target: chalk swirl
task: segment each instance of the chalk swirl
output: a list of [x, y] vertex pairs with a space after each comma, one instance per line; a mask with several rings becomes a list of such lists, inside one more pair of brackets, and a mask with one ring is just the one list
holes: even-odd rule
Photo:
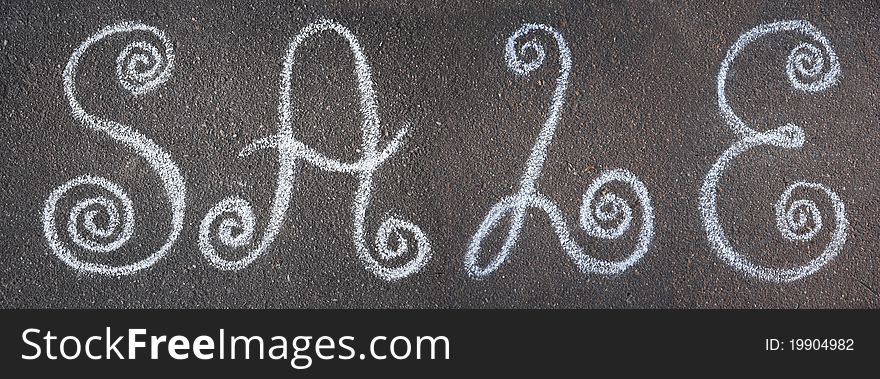
[[[211, 227], [220, 216], [225, 216], [219, 224], [217, 234], [220, 241], [224, 246], [235, 248], [241, 248], [251, 244], [256, 230], [256, 221], [252, 206], [244, 199], [237, 197], [228, 197], [217, 204], [208, 211], [200, 226], [200, 236], [208, 236], [211, 232]], [[199, 243], [200, 249], [213, 265], [222, 269], [231, 270], [243, 265], [241, 260], [228, 260], [220, 256], [215, 250], [213, 245], [205, 238], [200, 238]]]
[[[133, 233], [134, 221], [134, 212], [132, 202], [120, 186], [104, 178], [86, 175], [71, 180], [54, 190], [46, 201], [44, 212], [47, 237], [52, 244], [60, 244], [61, 237], [55, 227], [56, 223], [55, 216], [60, 201], [71, 191], [79, 187], [94, 186], [97, 191], [109, 192], [112, 198], [101, 195], [78, 200], [68, 213], [67, 226], [67, 231], [74, 243], [79, 247], [88, 251], [104, 253], [111, 252], [128, 242]], [[73, 262], [77, 259], [66, 250], [60, 251], [65, 262]], [[86, 234], [80, 231], [80, 223], [83, 227]], [[121, 216], [117, 203], [122, 207]], [[100, 221], [98, 217], [103, 217], [105, 221]]]
[[[135, 96], [146, 94], [164, 84], [170, 77], [174, 64], [174, 53], [172, 45], [162, 30], [137, 22], [123, 22], [108, 26], [91, 36], [76, 49], [68, 61], [63, 72], [63, 89], [74, 118], [87, 128], [103, 133], [145, 160], [161, 180], [171, 209], [171, 220], [167, 239], [161, 247], [149, 256], [134, 263], [117, 266], [91, 262], [78, 258], [62, 239], [57, 229], [55, 215], [63, 198], [75, 188], [90, 186], [113, 195], [113, 199], [102, 196], [90, 197], [76, 201], [69, 214], [67, 231], [74, 245], [89, 252], [113, 253], [128, 242], [134, 231], [134, 212], [132, 202], [120, 186], [106, 178], [88, 175], [77, 177], [56, 188], [46, 200], [43, 215], [44, 232], [50, 247], [57, 256], [76, 270], [107, 275], [127, 275], [151, 266], [167, 253], [178, 237], [182, 229], [185, 204], [185, 183], [180, 171], [169, 154], [147, 137], [129, 126], [91, 114], [83, 108], [77, 97], [75, 84], [78, 64], [84, 54], [96, 43], [117, 35], [126, 33], [149, 34], [159, 41], [161, 48], [147, 41], [134, 42], [123, 48], [116, 60], [117, 80], [121, 86]], [[85, 234], [79, 230], [81, 221]], [[106, 224], [101, 224], [100, 220], [106, 220]], [[117, 203], [122, 205], [121, 213]]]
[[[242, 149], [239, 155], [245, 158], [261, 150], [278, 149], [279, 168], [275, 195], [272, 201], [267, 226], [257, 246], [251, 248], [241, 259], [229, 260], [220, 257], [213, 245], [212, 227], [221, 216], [217, 239], [227, 247], [238, 248], [252, 245], [255, 226], [253, 207], [245, 200], [237, 197], [229, 197], [214, 206], [202, 220], [199, 239], [200, 249], [213, 265], [224, 270], [238, 270], [247, 266], [264, 253], [278, 236], [292, 197], [293, 182], [297, 163], [303, 161], [324, 171], [350, 174], [359, 179], [359, 185], [354, 196], [352, 209], [354, 245], [357, 255], [368, 271], [385, 280], [392, 281], [406, 277], [420, 270], [431, 258], [431, 247], [428, 239], [420, 228], [412, 222], [393, 216], [388, 216], [379, 224], [374, 241], [375, 255], [367, 241], [366, 212], [370, 205], [375, 174], [386, 160], [399, 150], [408, 131], [408, 125], [401, 127], [391, 140], [383, 144], [380, 140], [381, 121], [369, 66], [362, 48], [354, 35], [344, 26], [329, 20], [321, 20], [304, 27], [290, 42], [283, 62], [278, 110], [279, 116], [279, 130], [276, 134], [257, 140]], [[330, 157], [294, 138], [292, 114], [293, 65], [299, 48], [307, 39], [326, 31], [334, 32], [348, 43], [354, 62], [354, 72], [360, 97], [360, 110], [363, 118], [361, 147], [362, 157], [355, 162], [344, 162]], [[388, 266], [382, 263], [400, 259], [407, 254], [415, 255], [400, 266]]]
[[[840, 68], [835, 54], [826, 40], [821, 40], [822, 48], [818, 47], [814, 44], [810, 43], [800, 43], [791, 51], [787, 60], [786, 69], [787, 76], [792, 86], [797, 89], [807, 92], [817, 92], [822, 91], [835, 84], [840, 74]], [[829, 55], [830, 69], [826, 70], [826, 59], [824, 58], [823, 51]]]
[[[472, 238], [464, 258], [465, 269], [473, 278], [482, 279], [494, 272], [508, 259], [519, 239], [527, 212], [534, 207], [547, 215], [563, 249], [575, 263], [581, 272], [605, 275], [615, 275], [623, 273], [641, 259], [648, 250], [653, 234], [653, 211], [647, 189], [637, 176], [625, 169], [615, 169], [606, 171], [593, 181], [584, 194], [580, 212], [580, 225], [588, 235], [596, 238], [617, 239], [630, 230], [633, 220], [633, 208], [624, 198], [613, 192], [603, 192], [600, 196], [600, 191], [612, 182], [620, 182], [628, 186], [637, 196], [642, 222], [636, 247], [630, 255], [618, 261], [609, 261], [593, 257], [573, 239], [569, 226], [561, 210], [556, 203], [538, 189], [537, 183], [547, 156], [546, 152], [551, 143], [560, 119], [572, 64], [570, 51], [562, 35], [553, 28], [542, 24], [524, 24], [508, 38], [505, 47], [505, 59], [508, 67], [515, 75], [526, 76], [542, 65], [547, 57], [545, 47], [534, 37], [521, 42], [528, 33], [540, 32], [554, 38], [560, 57], [560, 68], [547, 117], [533, 147], [516, 193], [503, 198], [490, 209]], [[506, 216], [510, 218], [506, 237], [500, 251], [482, 268], [478, 263], [484, 240], [497, 227]]]
[[149, 92], [165, 83], [169, 78], [173, 61], [168, 59], [174, 55], [169, 46], [162, 54], [155, 45], [142, 41], [137, 41], [126, 46], [118, 56], [116, 62], [116, 71], [121, 85], [133, 94], [141, 95]]
[[[518, 75], [527, 75], [536, 69], [543, 65], [546, 55], [544, 47], [539, 40], [533, 38], [523, 43], [516, 49], [517, 42], [523, 36], [535, 30], [548, 30], [540, 25], [532, 24], [524, 27], [518, 30], [508, 38], [505, 48], [505, 58], [509, 69]], [[529, 55], [534, 55], [531, 59], [527, 61]]]
[[[602, 187], [614, 181], [620, 181], [629, 185], [638, 196], [641, 203], [648, 203], [647, 196], [642, 196], [643, 184], [634, 176], [622, 170], [608, 172], [595, 180], [584, 194], [580, 212], [580, 224], [584, 231], [596, 238], [611, 239], [617, 239], [630, 229], [633, 218], [632, 209], [625, 199], [613, 192], [605, 192], [600, 197], [596, 197]], [[615, 225], [610, 227], [603, 227], [609, 224]]]
[[[394, 280], [406, 277], [422, 269], [431, 257], [430, 241], [420, 227], [413, 223], [404, 219], [393, 216], [385, 218], [379, 226], [376, 235], [374, 245], [380, 260], [387, 262], [401, 258], [413, 251], [415, 255], [398, 267], [388, 267], [372, 256], [366, 246], [359, 241], [356, 248], [364, 261], [367, 268], [376, 275], [386, 280]], [[392, 235], [397, 244], [392, 248]], [[355, 229], [362, 230], [360, 226]]]
[[704, 226], [711, 246], [723, 261], [740, 271], [757, 278], [773, 282], [788, 282], [798, 280], [815, 273], [838, 255], [846, 241], [848, 224], [844, 203], [837, 194], [822, 184], [800, 181], [788, 186], [774, 205], [777, 228], [785, 240], [796, 242], [812, 241], [825, 225], [819, 206], [813, 200], [799, 199], [792, 200], [793, 193], [800, 189], [812, 190], [827, 196], [834, 210], [834, 227], [831, 233], [831, 240], [825, 247], [822, 254], [803, 265], [790, 268], [775, 268], [756, 264], [733, 248], [721, 225], [717, 208], [717, 189], [720, 179], [736, 157], [757, 147], [765, 146], [786, 149], [800, 149], [806, 141], [806, 134], [800, 126], [790, 123], [768, 131], [762, 132], [752, 129], [733, 111], [726, 98], [725, 90], [728, 72], [732, 63], [746, 45], [766, 35], [787, 32], [795, 32], [810, 39], [810, 42], [801, 42], [792, 49], [788, 56], [785, 68], [788, 79], [794, 89], [810, 93], [823, 91], [835, 85], [841, 73], [840, 64], [830, 43], [820, 31], [807, 21], [796, 20], [777, 22], [758, 26], [741, 36], [730, 49], [719, 71], [717, 82], [719, 109], [728, 126], [741, 137], [720, 156], [708, 173], [701, 188], [700, 208]]
[[795, 189], [808, 186], [808, 183], [795, 183], [786, 189], [775, 205], [775, 211], [777, 222], [777, 227], [781, 234], [787, 239], [791, 241], [808, 241], [814, 238], [817, 233], [822, 229], [822, 217], [818, 207], [814, 201], [803, 199], [791, 201], [791, 194]]

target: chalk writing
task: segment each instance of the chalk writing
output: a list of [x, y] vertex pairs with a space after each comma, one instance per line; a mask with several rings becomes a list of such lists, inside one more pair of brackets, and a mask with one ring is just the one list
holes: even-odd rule
[[[353, 200], [353, 240], [357, 255], [368, 270], [382, 279], [391, 281], [408, 276], [420, 270], [431, 257], [431, 248], [428, 240], [420, 228], [411, 222], [392, 216], [385, 219], [378, 227], [374, 244], [379, 258], [385, 261], [401, 257], [410, 251], [410, 241], [416, 242], [415, 256], [400, 267], [387, 267], [374, 258], [366, 241], [366, 212], [369, 207], [372, 194], [374, 176], [385, 161], [400, 148], [408, 131], [408, 126], [404, 125], [390, 141], [381, 146], [379, 109], [369, 67], [362, 48], [354, 35], [344, 26], [329, 20], [322, 20], [304, 27], [288, 45], [280, 80], [279, 130], [276, 134], [253, 142], [239, 153], [242, 158], [264, 149], [277, 149], [279, 169], [276, 188], [266, 228], [258, 244], [239, 259], [231, 260], [220, 256], [212, 244], [211, 229], [220, 216], [226, 216], [219, 224], [217, 234], [220, 243], [231, 248], [242, 248], [253, 244], [256, 224], [253, 207], [241, 197], [228, 197], [210, 209], [200, 225], [199, 242], [201, 251], [214, 266], [224, 270], [236, 270], [246, 267], [267, 250], [279, 233], [292, 196], [292, 186], [298, 161], [303, 160], [325, 171], [352, 174], [360, 181]], [[360, 108], [363, 119], [362, 128], [361, 158], [354, 162], [344, 162], [328, 157], [294, 138], [291, 112], [292, 68], [299, 47], [308, 39], [324, 31], [332, 31], [346, 40], [354, 59], [354, 72], [360, 97]]]
[[[135, 22], [122, 22], [104, 28], [90, 37], [77, 48], [69, 59], [63, 71], [63, 90], [71, 109], [73, 118], [87, 128], [103, 133], [144, 159], [161, 180], [171, 209], [170, 229], [165, 242], [158, 250], [142, 260], [129, 264], [116, 266], [92, 262], [80, 258], [63, 242], [56, 225], [59, 203], [73, 188], [90, 186], [113, 195], [113, 199], [100, 195], [77, 201], [68, 214], [67, 231], [76, 246], [93, 253], [107, 253], [116, 251], [131, 238], [134, 228], [134, 210], [132, 202], [119, 185], [105, 178], [88, 175], [77, 177], [56, 188], [46, 200], [43, 215], [44, 233], [51, 249], [65, 263], [80, 271], [111, 275], [126, 275], [149, 267], [165, 256], [177, 239], [182, 229], [185, 206], [185, 183], [180, 171], [169, 154], [147, 137], [129, 126], [90, 114], [82, 106], [77, 97], [75, 82], [78, 63], [89, 48], [98, 42], [123, 33], [148, 33], [158, 39], [163, 49], [144, 41], [129, 43], [116, 58], [116, 75], [121, 86], [135, 96], [143, 95], [156, 89], [169, 79], [174, 65], [174, 52], [171, 44], [164, 32], [154, 27]], [[80, 233], [80, 219], [87, 234]], [[117, 202], [122, 205], [122, 217], [117, 206]]]
[[797, 280], [813, 274], [838, 255], [846, 240], [848, 224], [844, 204], [836, 193], [821, 184], [799, 181], [789, 186], [775, 205], [777, 227], [785, 239], [792, 241], [808, 241], [814, 238], [823, 226], [822, 217], [815, 202], [801, 199], [790, 202], [792, 194], [796, 189], [806, 189], [824, 193], [830, 201], [835, 213], [835, 224], [830, 241], [821, 255], [801, 266], [790, 268], [772, 268], [753, 263], [746, 256], [734, 250], [720, 223], [717, 208], [717, 189], [720, 178], [736, 157], [756, 147], [771, 146], [786, 149], [797, 149], [802, 147], [806, 138], [802, 128], [792, 123], [788, 123], [773, 130], [760, 132], [750, 128], [733, 110], [726, 99], [725, 87], [730, 66], [743, 49], [750, 43], [770, 34], [788, 32], [799, 33], [819, 44], [802, 42], [790, 52], [786, 64], [786, 73], [790, 83], [795, 89], [806, 92], [818, 92], [826, 90], [837, 82], [841, 69], [836, 55], [830, 43], [820, 31], [807, 21], [796, 20], [776, 22], [758, 26], [741, 36], [728, 51], [717, 77], [717, 89], [719, 110], [726, 123], [740, 138], [720, 156], [707, 175], [702, 185], [700, 203], [703, 222], [710, 244], [722, 260], [740, 271], [760, 279], [773, 282], [787, 282]]
[[[352, 240], [357, 257], [368, 271], [387, 281], [399, 280], [421, 270], [431, 258], [432, 247], [421, 227], [398, 216], [386, 216], [375, 229], [373, 243], [368, 243], [367, 211], [372, 200], [374, 179], [384, 163], [402, 147], [410, 128], [406, 123], [387, 141], [382, 141], [379, 107], [366, 56], [356, 37], [344, 26], [326, 19], [305, 26], [288, 44], [280, 77], [277, 132], [244, 146], [238, 154], [242, 159], [266, 150], [277, 150], [279, 166], [274, 194], [262, 234], [257, 236], [258, 220], [252, 204], [239, 196], [228, 196], [209, 209], [199, 225], [199, 248], [210, 264], [222, 270], [239, 270], [248, 266], [269, 249], [279, 235], [293, 196], [293, 182], [302, 161], [326, 172], [350, 174], [359, 180], [352, 201]], [[63, 91], [75, 120], [87, 128], [106, 135], [144, 160], [161, 181], [171, 215], [165, 242], [149, 256], [133, 263], [113, 265], [98, 262], [126, 245], [135, 234], [135, 206], [121, 185], [98, 175], [80, 175], [55, 188], [45, 201], [42, 217], [45, 236], [54, 255], [78, 271], [108, 275], [127, 275], [151, 266], [167, 254], [182, 232], [186, 193], [184, 178], [169, 153], [133, 127], [88, 113], [77, 98], [76, 81], [79, 62], [94, 44], [119, 35], [150, 36], [151, 42], [141, 40], [127, 44], [116, 57], [115, 73], [120, 86], [136, 97], [150, 93], [168, 81], [174, 66], [174, 48], [163, 30], [137, 22], [124, 22], [104, 27], [77, 46], [63, 70]], [[534, 144], [515, 193], [500, 199], [487, 213], [468, 245], [463, 262], [468, 273], [478, 279], [488, 276], [505, 263], [517, 245], [528, 212], [534, 207], [545, 213], [564, 250], [583, 274], [617, 275], [627, 271], [647, 253], [654, 233], [654, 213], [646, 187], [634, 173], [620, 168], [601, 172], [583, 194], [578, 223], [588, 236], [607, 240], [619, 239], [632, 228], [636, 214], [641, 220], [633, 252], [618, 261], [596, 258], [574, 240], [571, 229], [559, 206], [537, 187], [554, 135], [562, 116], [572, 63], [571, 53], [561, 33], [545, 24], [525, 24], [507, 38], [504, 54], [507, 66], [515, 75], [526, 77], [543, 65], [548, 55], [537, 34], [544, 34], [556, 43], [560, 66], [548, 113]], [[827, 224], [816, 201], [794, 198], [809, 190], [826, 196], [835, 214], [830, 240], [819, 256], [802, 265], [791, 268], [769, 267], [756, 263], [734, 249], [720, 223], [717, 206], [718, 185], [724, 173], [740, 155], [762, 146], [799, 150], [807, 140], [803, 128], [790, 122], [769, 131], [755, 131], [734, 112], [727, 99], [726, 86], [732, 63], [749, 44], [771, 34], [794, 33], [811, 40], [797, 44], [788, 55], [784, 70], [793, 89], [808, 93], [822, 92], [835, 85], [842, 73], [838, 59], [828, 39], [809, 22], [797, 20], [761, 24], [741, 36], [728, 51], [717, 75], [718, 112], [738, 138], [715, 162], [702, 183], [700, 195], [701, 216], [709, 243], [722, 261], [751, 276], [771, 282], [791, 282], [815, 273], [836, 257], [846, 242], [848, 223], [844, 203], [834, 191], [821, 184], [798, 180], [786, 188], [774, 206], [776, 225], [785, 240], [796, 242], [812, 241]], [[331, 158], [294, 137], [293, 66], [301, 47], [309, 39], [325, 32], [333, 32], [346, 42], [351, 52], [361, 115], [361, 156], [351, 163]], [[500, 250], [483, 267], [479, 262], [485, 240], [504, 220], [509, 224]], [[638, 211], [610, 188], [613, 183], [632, 191], [638, 204]], [[222, 254], [215, 245], [244, 253]], [[55, 219], [66, 211], [66, 220]]]
[[[499, 268], [507, 259], [518, 241], [527, 211], [531, 208], [538, 208], [547, 214], [563, 248], [582, 272], [606, 275], [620, 274], [640, 260], [648, 250], [653, 234], [653, 212], [648, 192], [643, 183], [631, 172], [621, 169], [605, 171], [591, 184], [583, 196], [580, 212], [580, 226], [592, 237], [607, 239], [615, 239], [621, 236], [630, 228], [632, 221], [632, 210], [625, 200], [612, 192], [607, 192], [596, 198], [601, 188], [611, 182], [620, 182], [629, 186], [634, 192], [641, 208], [642, 225], [635, 250], [627, 257], [619, 261], [608, 261], [592, 257], [573, 240], [568, 225], [556, 203], [538, 190], [537, 182], [547, 156], [546, 151], [550, 145], [561, 116], [572, 63], [570, 51], [561, 33], [546, 25], [538, 24], [525, 24], [508, 38], [505, 48], [505, 57], [509, 69], [519, 76], [526, 76], [542, 65], [546, 57], [545, 49], [538, 40], [531, 39], [517, 47], [517, 41], [527, 34], [540, 31], [552, 37], [556, 42], [560, 57], [561, 68], [552, 97], [548, 115], [533, 147], [520, 182], [518, 193], [503, 198], [491, 208], [471, 240], [465, 256], [465, 267], [473, 278], [484, 278]], [[500, 252], [492, 258], [486, 267], [479, 267], [478, 262], [483, 241], [499, 224], [502, 219], [507, 215], [511, 217], [506, 238]], [[616, 226], [610, 228], [603, 226], [615, 222]], [[529, 53], [534, 57], [530, 60], [524, 60]]]

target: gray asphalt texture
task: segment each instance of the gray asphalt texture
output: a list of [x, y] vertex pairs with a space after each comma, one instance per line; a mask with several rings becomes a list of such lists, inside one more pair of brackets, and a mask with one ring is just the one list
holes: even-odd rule
[[[877, 308], [880, 304], [880, 252], [877, 174], [880, 163], [880, 96], [880, 4], [872, 1], [828, 2], [727, 1], [519, 3], [480, 7], [464, 2], [323, 3], [222, 1], [201, 5], [184, 2], [9, 2], [2, 4], [2, 110], [0, 268], [0, 307], [126, 308], [157, 307], [308, 308], [523, 308]], [[405, 122], [413, 123], [408, 141], [379, 171], [368, 216], [369, 240], [384, 215], [396, 213], [420, 225], [431, 240], [435, 255], [423, 270], [399, 282], [386, 283], [365, 270], [352, 247], [350, 210], [357, 179], [302, 165], [282, 233], [267, 253], [240, 272], [221, 271], [211, 266], [198, 249], [198, 225], [210, 207], [229, 195], [240, 195], [254, 203], [260, 234], [275, 185], [278, 155], [270, 150], [242, 159], [236, 153], [250, 142], [276, 132], [279, 73], [286, 44], [305, 24], [328, 17], [348, 26], [358, 37], [372, 67], [386, 139]], [[123, 20], [138, 20], [165, 30], [175, 45], [177, 61], [171, 80], [153, 94], [135, 99], [116, 83], [113, 65], [119, 49], [132, 40], [119, 37], [94, 48], [81, 63], [77, 87], [85, 107], [95, 114], [133, 126], [172, 154], [188, 183], [185, 229], [170, 254], [149, 269], [119, 278], [76, 273], [52, 253], [43, 236], [41, 214], [45, 199], [56, 186], [85, 173], [107, 177], [122, 185], [134, 202], [137, 216], [134, 239], [117, 254], [134, 261], [158, 249], [168, 230], [169, 209], [157, 177], [141, 159], [105, 136], [85, 128], [72, 118], [62, 91], [62, 69], [75, 47], [102, 27]], [[560, 205], [580, 242], [599, 258], [621, 258], [633, 250], [635, 231], [614, 242], [587, 237], [576, 225], [582, 193], [603, 169], [626, 168], [638, 175], [650, 191], [655, 211], [655, 236], [646, 257], [621, 276], [609, 277], [581, 273], [562, 249], [544, 214], [531, 211], [519, 243], [505, 265], [485, 280], [470, 279], [462, 263], [467, 244], [490, 207], [502, 197], [513, 193], [544, 118], [559, 66], [557, 51], [546, 37], [548, 61], [527, 79], [509, 73], [502, 54], [507, 37], [523, 23], [546, 23], [564, 33], [574, 61], [564, 112], [538, 185]], [[735, 62], [729, 83], [730, 101], [747, 122], [762, 130], [794, 121], [805, 129], [808, 141], [801, 150], [760, 149], [738, 159], [722, 180], [719, 204], [722, 220], [734, 245], [756, 261], [778, 267], [799, 265], [818, 255], [828, 240], [827, 228], [811, 243], [786, 242], [776, 228], [772, 206], [788, 184], [801, 180], [825, 183], [846, 201], [850, 236], [839, 257], [814, 275], [793, 283], [772, 284], [743, 275], [722, 262], [710, 247], [699, 216], [699, 188], [712, 163], [737, 139], [718, 114], [715, 77], [728, 48], [741, 34], [764, 22], [802, 18], [813, 23], [831, 40], [844, 70], [838, 85], [821, 94], [802, 94], [792, 89], [784, 76], [785, 57], [800, 40], [788, 34], [756, 42]], [[350, 161], [359, 157], [360, 117], [350, 54], [342, 39], [326, 34], [310, 40], [294, 67], [296, 137], [333, 157]], [[826, 203], [822, 213], [831, 226], [831, 212]], [[497, 251], [501, 237], [496, 235], [489, 251]]]

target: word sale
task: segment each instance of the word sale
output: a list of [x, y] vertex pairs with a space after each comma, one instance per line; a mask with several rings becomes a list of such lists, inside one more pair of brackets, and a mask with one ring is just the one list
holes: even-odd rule
[[[198, 229], [198, 247], [207, 262], [219, 270], [243, 270], [270, 250], [281, 229], [292, 202], [296, 172], [305, 164], [326, 172], [348, 174], [358, 179], [352, 202], [350, 237], [355, 255], [365, 269], [384, 281], [395, 281], [418, 273], [431, 259], [433, 246], [422, 228], [400, 216], [386, 216], [377, 227], [367, 223], [376, 176], [383, 175], [382, 167], [406, 143], [411, 130], [406, 123], [388, 140], [381, 138], [380, 108], [367, 57], [357, 37], [342, 24], [323, 19], [305, 27], [291, 39], [283, 55], [279, 89], [277, 132], [243, 146], [237, 155], [243, 160], [267, 150], [277, 155], [278, 168], [274, 194], [266, 209], [265, 225], [257, 226], [257, 209], [248, 200], [234, 194], [219, 200], [204, 216]], [[86, 128], [100, 133], [143, 160], [160, 179], [170, 211], [168, 233], [160, 247], [138, 262], [116, 265], [94, 262], [87, 256], [115, 252], [129, 242], [135, 231], [135, 207], [125, 190], [112, 180], [98, 175], [82, 175], [63, 183], [47, 196], [42, 214], [45, 237], [53, 254], [76, 271], [113, 276], [129, 275], [150, 267], [167, 255], [181, 235], [187, 204], [187, 184], [173, 157], [155, 142], [131, 126], [90, 113], [78, 99], [76, 82], [79, 61], [97, 44], [109, 39], [151, 36], [125, 45], [115, 60], [115, 72], [119, 85], [133, 96], [143, 96], [158, 90], [170, 79], [176, 62], [172, 40], [162, 30], [139, 22], [123, 22], [105, 27], [85, 40], [73, 52], [63, 70], [63, 91], [75, 121]], [[464, 270], [474, 279], [485, 279], [501, 267], [516, 249], [529, 212], [543, 213], [557, 236], [563, 251], [584, 275], [622, 275], [650, 252], [655, 230], [655, 212], [647, 187], [634, 172], [621, 168], [601, 172], [584, 192], [577, 219], [586, 236], [613, 241], [635, 229], [635, 245], [630, 254], [615, 262], [598, 258], [576, 240], [572, 229], [560, 206], [539, 188], [539, 179], [557, 128], [563, 118], [573, 58], [562, 32], [544, 24], [524, 24], [508, 37], [503, 50], [504, 62], [512, 74], [524, 79], [537, 69], [547, 69], [548, 50], [541, 40], [554, 41], [559, 67], [546, 115], [514, 192], [491, 205], [463, 253]], [[737, 137], [710, 168], [698, 193], [699, 209], [708, 242], [721, 261], [747, 276], [769, 282], [798, 281], [820, 270], [839, 254], [846, 243], [848, 224], [844, 201], [824, 184], [802, 181], [789, 184], [774, 206], [777, 228], [786, 240], [797, 242], [813, 240], [827, 224], [814, 201], [792, 197], [810, 190], [827, 197], [833, 209], [830, 241], [819, 256], [797, 267], [769, 267], [752, 262], [729, 241], [720, 220], [717, 200], [720, 179], [738, 156], [764, 149], [798, 149], [808, 142], [803, 128], [790, 122], [769, 131], [756, 131], [739, 117], [728, 102], [725, 89], [731, 65], [746, 47], [776, 34], [794, 34], [804, 40], [792, 49], [785, 64], [785, 73], [794, 90], [809, 93], [827, 91], [841, 78], [841, 66], [829, 41], [811, 22], [796, 20], [762, 24], [743, 34], [729, 49], [717, 75], [717, 99], [720, 116]], [[300, 48], [306, 43], [320, 43], [329, 34], [346, 41], [352, 58], [361, 115], [360, 158], [349, 162], [330, 157], [297, 139], [291, 94], [299, 77], [293, 70], [296, 59], [306, 59]], [[486, 265], [479, 264], [486, 238], [503, 223], [507, 228], [499, 251], [489, 256]], [[608, 186], [614, 182], [629, 190], [636, 202], [636, 208]], [[221, 250], [240, 250], [237, 259], [227, 259]]]

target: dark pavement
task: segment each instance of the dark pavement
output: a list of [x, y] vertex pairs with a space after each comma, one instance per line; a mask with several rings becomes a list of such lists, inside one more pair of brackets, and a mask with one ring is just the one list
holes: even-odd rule
[[[268, 2], [152, 3], [3, 1], [0, 65], [2, 84], [0, 171], [0, 307], [127, 308], [157, 307], [308, 308], [521, 308], [880, 308], [880, 258], [878, 180], [880, 136], [880, 4], [874, 1], [778, 2], [774, 1], [573, 3], [540, 2], [478, 7], [459, 1], [431, 3]], [[199, 251], [199, 226], [207, 211], [226, 196], [237, 195], [253, 203], [257, 238], [263, 234], [279, 168], [277, 150], [268, 149], [243, 158], [237, 153], [253, 141], [278, 132], [279, 77], [287, 44], [305, 25], [325, 17], [347, 26], [360, 41], [372, 70], [385, 142], [407, 121], [411, 126], [405, 144], [377, 172], [366, 220], [368, 244], [385, 215], [397, 215], [419, 225], [431, 242], [433, 256], [423, 269], [400, 281], [386, 282], [370, 273], [358, 258], [352, 240], [352, 201], [359, 182], [355, 176], [298, 163], [290, 206], [278, 238], [261, 257], [240, 271], [220, 271]], [[82, 253], [84, 258], [135, 262], [156, 251], [168, 234], [170, 208], [160, 180], [142, 158], [101, 133], [86, 128], [72, 117], [62, 89], [62, 70], [76, 47], [101, 28], [123, 20], [137, 20], [165, 31], [174, 45], [176, 62], [170, 80], [152, 93], [135, 98], [116, 82], [115, 57], [132, 38], [124, 36], [100, 42], [83, 57], [76, 80], [80, 100], [88, 112], [128, 125], [150, 138], [171, 155], [188, 184], [183, 232], [168, 254], [151, 267], [121, 278], [79, 273], [53, 254], [43, 234], [43, 203], [55, 188], [80, 175], [99, 175], [120, 183], [135, 205], [135, 235], [117, 253]], [[469, 242], [493, 203], [515, 192], [532, 147], [544, 121], [559, 68], [559, 53], [549, 37], [535, 34], [548, 49], [545, 63], [526, 79], [509, 72], [504, 57], [505, 42], [524, 23], [544, 23], [561, 31], [571, 51], [573, 65], [563, 112], [539, 182], [539, 189], [560, 206], [577, 242], [599, 259], [620, 259], [632, 252], [642, 215], [636, 210], [632, 229], [616, 241], [586, 236], [578, 222], [582, 194], [602, 171], [622, 167], [636, 174], [647, 187], [654, 208], [654, 236], [646, 256], [618, 277], [582, 273], [564, 251], [544, 212], [530, 210], [518, 243], [504, 265], [483, 280], [471, 279], [463, 263]], [[711, 248], [701, 221], [699, 198], [702, 182], [717, 158], [738, 139], [717, 111], [716, 76], [729, 47], [746, 31], [763, 23], [792, 19], [809, 20], [831, 41], [843, 71], [838, 85], [816, 95], [794, 91], [785, 76], [785, 58], [802, 39], [789, 32], [756, 41], [733, 63], [727, 97], [746, 122], [761, 131], [792, 122], [804, 127], [806, 142], [800, 150], [759, 148], [739, 158], [721, 180], [718, 207], [731, 244], [755, 261], [774, 267], [798, 266], [819, 255], [829, 239], [834, 212], [816, 195], [826, 226], [810, 242], [789, 242], [777, 231], [773, 205], [788, 185], [801, 180], [825, 184], [843, 199], [849, 219], [848, 238], [838, 257], [814, 274], [792, 283], [769, 283], [746, 275], [725, 264]], [[352, 162], [360, 157], [361, 121], [351, 55], [344, 40], [326, 32], [308, 40], [292, 69], [295, 138], [333, 158]], [[500, 249], [504, 223], [484, 251], [481, 264]], [[59, 230], [66, 232], [66, 212], [58, 214]], [[634, 194], [613, 186], [635, 207]]]

